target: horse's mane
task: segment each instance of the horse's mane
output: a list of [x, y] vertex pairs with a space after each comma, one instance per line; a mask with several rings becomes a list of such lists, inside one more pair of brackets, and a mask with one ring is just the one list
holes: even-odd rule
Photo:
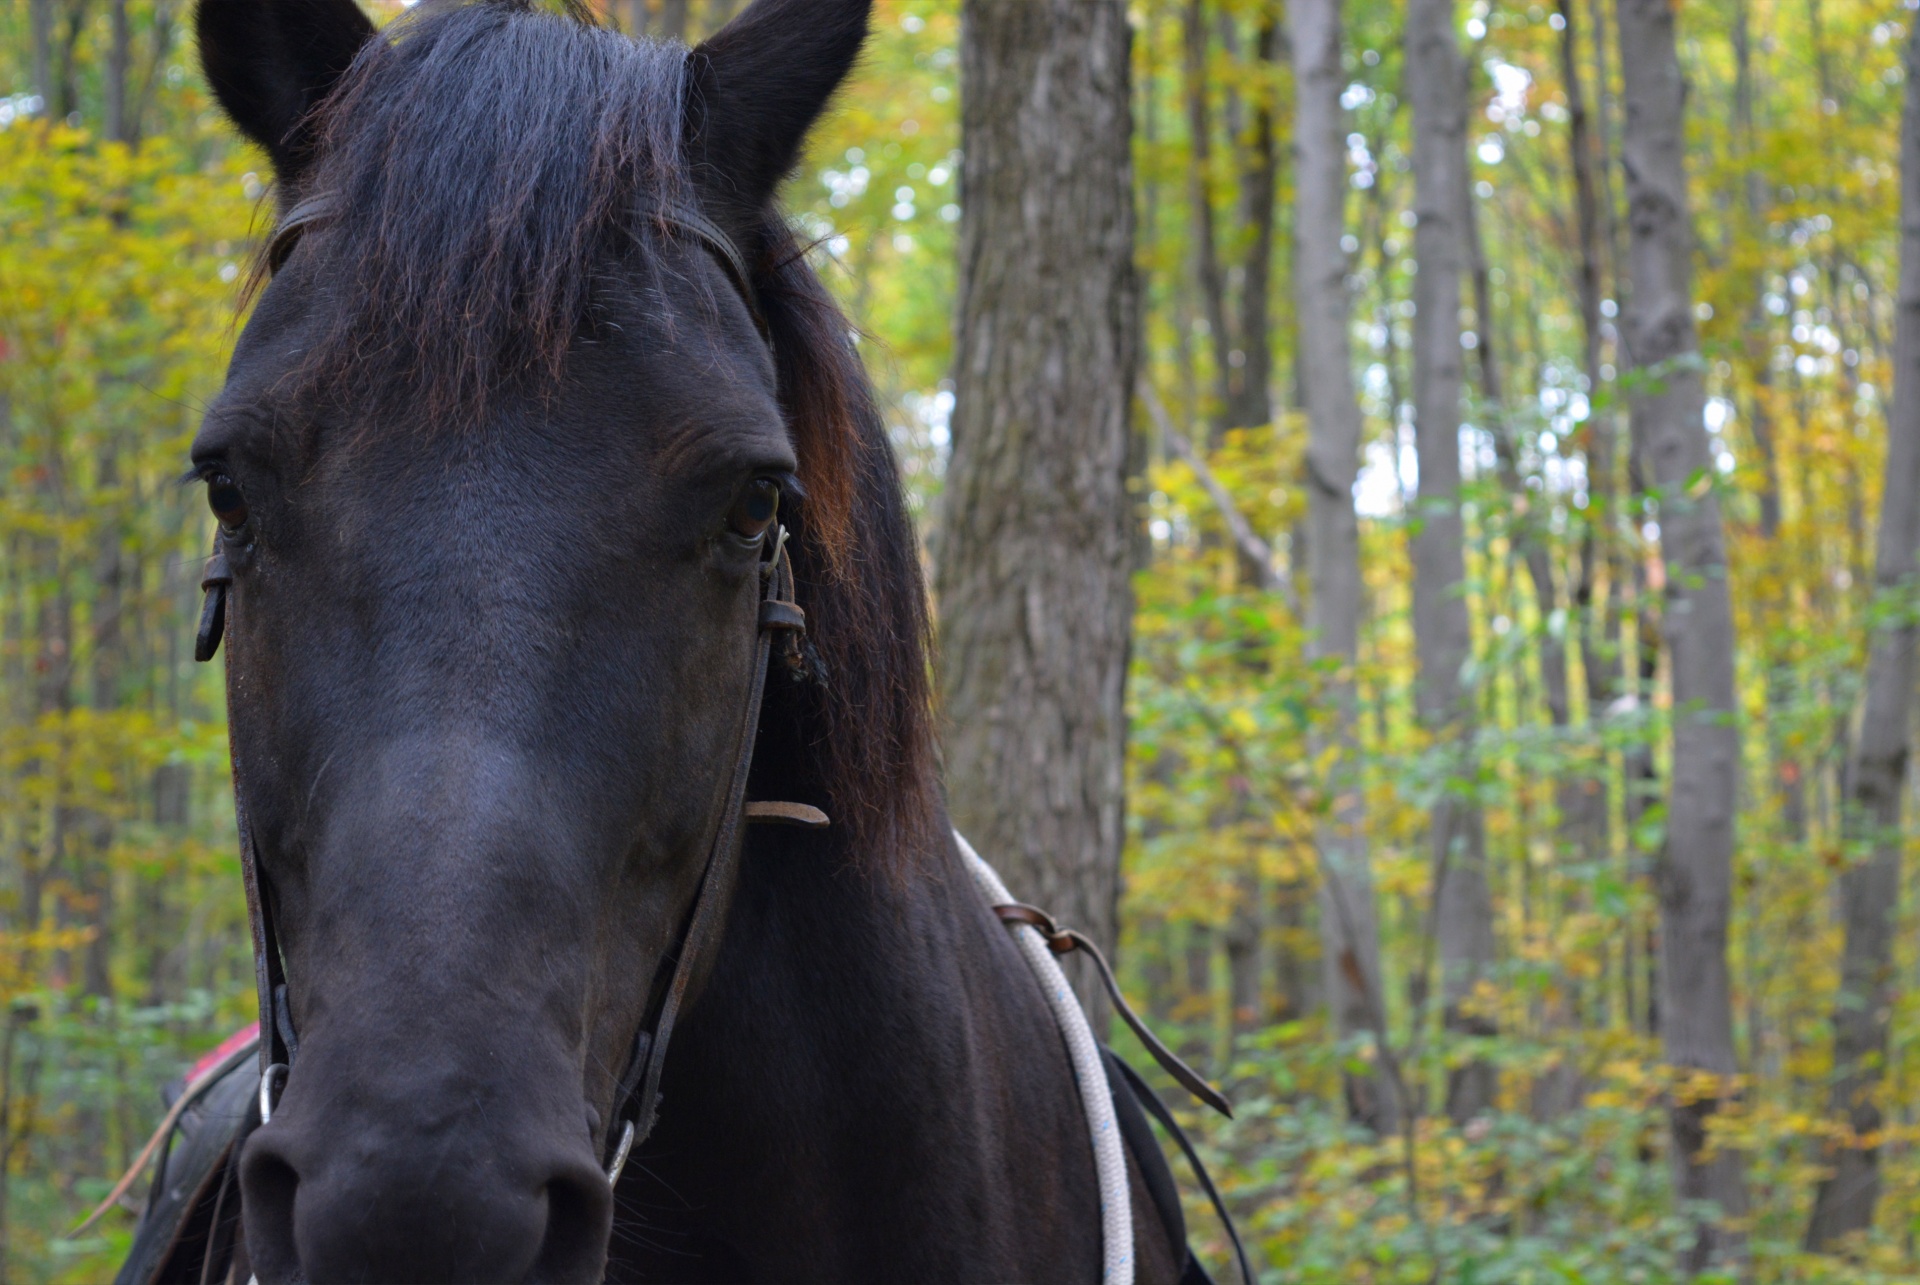
[[[685, 157], [688, 51], [603, 30], [572, 0], [567, 17], [536, 11], [527, 0], [482, 0], [467, 4], [423, 5], [368, 42], [318, 116], [315, 165], [302, 190], [336, 195], [342, 212], [312, 246], [330, 320], [290, 377], [322, 399], [405, 406], [426, 430], [475, 421], [496, 395], [557, 385], [574, 341], [590, 326], [594, 272], [612, 258], [649, 273], [648, 239], [665, 233], [635, 214], [636, 198], [690, 200], [695, 190]], [[823, 682], [806, 687], [797, 709], [805, 773], [834, 817], [833, 843], [851, 859], [914, 851], [933, 839], [937, 802], [933, 773], [928, 658], [930, 633], [923, 577], [897, 469], [850, 326], [815, 274], [785, 219], [772, 211], [739, 239], [774, 346], [780, 398], [795, 445], [805, 498], [789, 517], [796, 573]]]

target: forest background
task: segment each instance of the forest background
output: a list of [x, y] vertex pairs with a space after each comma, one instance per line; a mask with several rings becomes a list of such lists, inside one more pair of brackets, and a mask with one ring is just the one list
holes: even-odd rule
[[[1903, 573], [1875, 586], [1899, 305], [1901, 140], [1911, 9], [1856, 0], [1690, 0], [1678, 9], [1699, 355], [1636, 365], [1623, 332], [1631, 255], [1623, 68], [1613, 0], [1348, 0], [1133, 0], [1134, 161], [1143, 334], [1121, 961], [1127, 987], [1236, 1098], [1233, 1123], [1192, 1118], [1268, 1281], [1606, 1282], [1680, 1280], [1707, 1227], [1733, 1248], [1700, 1279], [1920, 1281], [1920, 1042], [1914, 900], [1893, 890], [1906, 835], [1859, 820], [1859, 741], [1870, 644], [1914, 617]], [[231, 812], [218, 667], [195, 667], [188, 640], [210, 520], [178, 478], [199, 411], [219, 383], [250, 254], [270, 215], [263, 158], [229, 136], [197, 74], [184, 0], [12, 0], [0, 14], [0, 903], [0, 1282], [102, 1280], [130, 1235], [131, 1215], [61, 1237], [137, 1152], [183, 1065], [251, 1017], [252, 975]], [[934, 561], [939, 559], [958, 223], [960, 6], [952, 0], [878, 0], [871, 52], [787, 194], [860, 326]], [[1720, 510], [1733, 621], [1738, 787], [1723, 958], [1729, 1066], [1680, 1074], [1663, 1051], [1661, 897], [1675, 713], [1660, 527], [1711, 499]], [[1297, 37], [1310, 11], [1339, 20], [1340, 253], [1361, 438], [1353, 496], [1361, 549], [1356, 652], [1349, 666], [1310, 636], [1308, 414], [1317, 329], [1300, 324]], [[1442, 327], [1460, 373], [1458, 575], [1438, 600], [1463, 606], [1456, 707], [1436, 719], [1421, 692], [1416, 566], [1440, 522], [1423, 507], [1415, 409], [1434, 364], [1418, 359], [1416, 149], [1417, 32], [1443, 30], [1457, 50], [1460, 314]], [[1665, 492], [1627, 440], [1628, 403], [1699, 378], [1711, 465]], [[1676, 1186], [1670, 1118], [1706, 1102], [1695, 1161], [1736, 1173], [1745, 1210], [1697, 1206]], [[696, 38], [728, 16], [728, 0], [615, 0], [609, 21]], [[1459, 969], [1435, 891], [1450, 862], [1483, 876], [1479, 950]], [[1328, 892], [1364, 896], [1373, 924], [1341, 940]], [[1330, 825], [1357, 835], [1363, 879], [1324, 860]], [[1872, 1176], [1871, 1198], [1833, 1196], [1835, 1173]], [[1196, 1244], [1219, 1264], [1221, 1238], [1195, 1207]], [[1356, 977], [1368, 1001], [1357, 1019], [1337, 996]]]

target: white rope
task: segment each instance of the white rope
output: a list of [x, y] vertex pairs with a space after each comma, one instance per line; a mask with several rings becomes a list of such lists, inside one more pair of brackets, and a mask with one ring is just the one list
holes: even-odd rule
[[[1029, 925], [1013, 924], [1014, 941], [1041, 986], [1069, 1053], [1092, 1141], [1100, 1192], [1104, 1256], [1103, 1285], [1132, 1285], [1134, 1270], [1130, 1193], [1122, 1140], [1118, 1130], [1110, 1088], [1098, 1046], [1086, 1016], [1041, 933]], [[991, 867], [980, 856], [957, 830], [954, 836], [969, 865], [974, 881], [990, 904], [1007, 904], [1015, 900]]]

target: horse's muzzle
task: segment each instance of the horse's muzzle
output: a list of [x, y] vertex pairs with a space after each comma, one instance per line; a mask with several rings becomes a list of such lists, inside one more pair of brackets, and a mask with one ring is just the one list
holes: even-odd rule
[[486, 1109], [494, 1093], [460, 1093], [452, 1082], [438, 1086], [438, 1096], [454, 1095], [456, 1110], [415, 1101], [391, 1101], [362, 1082], [329, 1090], [310, 1077], [303, 1095], [300, 1074], [322, 1070], [304, 1058], [271, 1122], [254, 1133], [242, 1160], [246, 1244], [260, 1282], [597, 1282], [603, 1272], [612, 1210], [611, 1191], [586, 1142], [584, 1130], [547, 1130], [519, 1112]]

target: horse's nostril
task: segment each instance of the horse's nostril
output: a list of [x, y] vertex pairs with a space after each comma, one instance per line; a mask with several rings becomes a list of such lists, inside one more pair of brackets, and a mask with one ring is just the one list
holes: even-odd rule
[[298, 1256], [294, 1240], [294, 1209], [299, 1176], [280, 1155], [261, 1146], [249, 1145], [242, 1158], [243, 1208], [245, 1239], [254, 1275], [262, 1282], [299, 1280]]
[[551, 1179], [547, 1187], [547, 1220], [543, 1241], [532, 1278], [541, 1281], [594, 1281], [604, 1272], [606, 1247], [612, 1208], [612, 1192], [603, 1173], [588, 1164], [568, 1168]]

